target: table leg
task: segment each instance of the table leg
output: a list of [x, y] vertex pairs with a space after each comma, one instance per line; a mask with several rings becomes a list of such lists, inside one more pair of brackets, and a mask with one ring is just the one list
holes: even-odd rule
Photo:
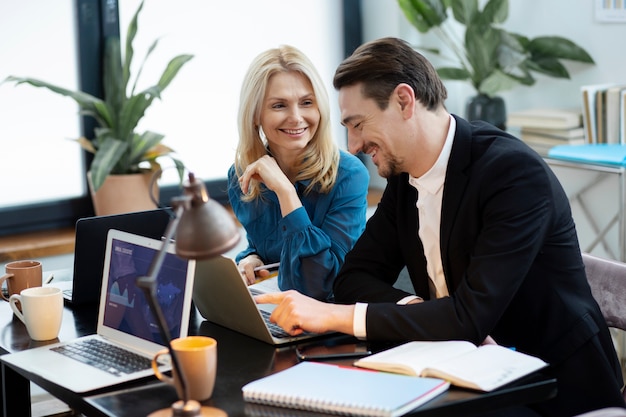
[[31, 417], [30, 381], [20, 375], [8, 366], [3, 364], [1, 365], [2, 371], [1, 395], [2, 407], [2, 413], [3, 417], [13, 417], [18, 416]]

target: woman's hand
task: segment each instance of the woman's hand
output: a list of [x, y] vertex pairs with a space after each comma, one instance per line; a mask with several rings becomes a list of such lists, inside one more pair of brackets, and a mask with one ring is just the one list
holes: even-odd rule
[[287, 188], [293, 188], [291, 183], [274, 158], [268, 155], [264, 155], [256, 161], [248, 165], [241, 177], [238, 179], [243, 193], [247, 194], [250, 182], [253, 179], [264, 183], [267, 188], [277, 193], [282, 189]]
[[294, 186], [286, 174], [282, 171], [275, 158], [265, 155], [249, 165], [239, 179], [241, 189], [244, 194], [248, 193], [251, 180], [256, 180], [262, 182], [265, 186], [276, 194], [279, 200], [281, 211], [283, 217], [302, 206], [301, 202], [297, 194]]
[[249, 285], [254, 284], [256, 280], [256, 274], [261, 277], [264, 277], [263, 272], [265, 272], [265, 276], [269, 275], [269, 271], [265, 270], [261, 270], [257, 272], [254, 271], [254, 267], [255, 268], [263, 265], [263, 261], [256, 254], [252, 254], [239, 261], [238, 267], [243, 278], [245, 282]]

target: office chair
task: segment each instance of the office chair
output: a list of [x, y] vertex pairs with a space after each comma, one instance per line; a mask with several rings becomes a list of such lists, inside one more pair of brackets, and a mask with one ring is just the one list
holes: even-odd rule
[[[585, 266], [587, 277], [594, 297], [598, 303], [608, 326], [614, 328], [626, 331], [626, 263], [621, 262], [598, 257], [584, 252], [582, 255]], [[574, 417], [626, 417], [626, 409], [615, 407], [610, 407], [581, 414]], [[626, 390], [623, 394], [626, 400]]]
[[594, 297], [598, 303], [607, 323], [609, 327], [616, 328], [626, 332], [626, 263], [621, 262], [598, 257], [587, 253], [582, 253], [583, 261], [585, 265], [587, 277]]

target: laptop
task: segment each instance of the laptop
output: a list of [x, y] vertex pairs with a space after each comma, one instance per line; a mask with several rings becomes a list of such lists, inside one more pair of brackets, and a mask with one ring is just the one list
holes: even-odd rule
[[277, 276], [248, 287], [242, 277], [234, 260], [226, 256], [219, 256], [211, 259], [197, 261], [193, 293], [193, 302], [202, 316], [207, 320], [222, 326], [273, 345], [281, 345], [298, 342], [321, 337], [332, 333], [317, 334], [313, 333], [306, 333], [296, 336], [292, 336], [283, 331], [279, 326], [269, 321], [269, 316], [276, 305], [264, 304], [257, 304], [252, 296], [261, 292], [269, 292], [278, 291]]
[[61, 288], [66, 304], [75, 305], [97, 303], [100, 297], [101, 282], [107, 234], [110, 229], [115, 229], [159, 240], [162, 236], [170, 219], [168, 209], [157, 209], [145, 211], [105, 216], [98, 216], [82, 218], [76, 222], [75, 233], [75, 248], [73, 262], [73, 267], [45, 272], [44, 276], [55, 275], [50, 285]]
[[[2, 356], [3, 361], [44, 378], [75, 392], [82, 393], [154, 375], [149, 363], [156, 352], [164, 348], [156, 322], [141, 290], [135, 286], [135, 278], [147, 274], [151, 261], [161, 248], [161, 241], [111, 229], [107, 236], [104, 266], [96, 334], [62, 342], [55, 343]], [[191, 308], [195, 261], [182, 259], [175, 255], [174, 245], [169, 245], [158, 279], [159, 302], [167, 319], [172, 338], [187, 336]], [[148, 368], [131, 372], [107, 365], [100, 368], [63, 354], [71, 351], [79, 343], [94, 343], [95, 339], [108, 344], [104, 352], [110, 352], [116, 347], [140, 355]], [[171, 368], [168, 364], [164, 364], [163, 371]]]

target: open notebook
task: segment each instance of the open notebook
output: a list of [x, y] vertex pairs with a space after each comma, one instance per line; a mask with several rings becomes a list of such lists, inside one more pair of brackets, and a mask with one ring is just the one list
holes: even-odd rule
[[[97, 327], [97, 334], [43, 346], [1, 356], [1, 360], [30, 372], [38, 374], [59, 385], [76, 392], [85, 392], [152, 375], [150, 362], [155, 353], [164, 347], [156, 322], [142, 292], [135, 284], [136, 277], [146, 275], [153, 258], [163, 245], [161, 241], [110, 229], [107, 239]], [[182, 259], [176, 256], [174, 246], [170, 245], [158, 277], [158, 298], [173, 338], [186, 336], [190, 317], [195, 261]], [[115, 346], [143, 357], [144, 369], [131, 371], [122, 366], [109, 364], [101, 365], [96, 363], [104, 354], [112, 352]], [[78, 346], [98, 340], [108, 344], [103, 353], [91, 358], [79, 359]], [[96, 350], [89, 345], [87, 352], [92, 354]]]
[[278, 345], [298, 342], [327, 335], [307, 333], [296, 336], [291, 336], [276, 325], [269, 322], [269, 316], [275, 305], [263, 304], [257, 305], [253, 298], [253, 293], [279, 291], [275, 277], [249, 287], [245, 283], [234, 260], [225, 256], [219, 256], [213, 259], [198, 261], [196, 267], [196, 276], [194, 282], [193, 300], [201, 315], [207, 320], [271, 344]]

